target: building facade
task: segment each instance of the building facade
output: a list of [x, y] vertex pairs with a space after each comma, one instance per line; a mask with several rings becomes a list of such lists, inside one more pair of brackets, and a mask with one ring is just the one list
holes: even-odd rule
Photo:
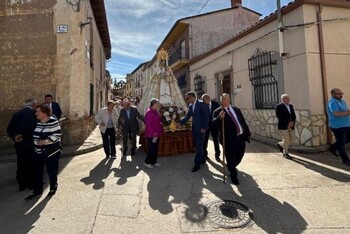
[[63, 135], [62, 139], [64, 144], [77, 144], [83, 142], [95, 126], [93, 116], [100, 108], [106, 104], [106, 100], [110, 97], [110, 86], [111, 80], [106, 71], [105, 61], [111, 57], [111, 46], [109, 35], [104, 2], [99, 0], [81, 1], [38, 0], [16, 1], [0, 1], [0, 45], [0, 62], [1, 66], [0, 85], [3, 89], [3, 94], [0, 100], [0, 110], [1, 124], [0, 129], [1, 143], [5, 142], [6, 126], [13, 112], [21, 108], [25, 98], [32, 97], [43, 103], [45, 93], [50, 93], [60, 105], [65, 118], [62, 122]]
[[[346, 95], [350, 93], [350, 80], [348, 76], [350, 72], [350, 42], [349, 38], [350, 16], [350, 2], [339, 0], [297, 0], [281, 9], [281, 19], [279, 20], [277, 12], [267, 17], [239, 34], [224, 44], [190, 61], [190, 73], [192, 77], [198, 75], [205, 78], [207, 85], [205, 91], [217, 98], [224, 92], [230, 93], [233, 104], [241, 108], [253, 133], [260, 136], [279, 139], [277, 132], [277, 120], [274, 107], [280, 100], [280, 95], [287, 92], [291, 97], [291, 102], [294, 106], [297, 116], [296, 131], [297, 143], [300, 145], [317, 147], [331, 142], [332, 138], [327, 125], [326, 104], [330, 97], [330, 90], [335, 87], [342, 88]], [[195, 88], [195, 84], [191, 82], [191, 89]], [[219, 77], [225, 78], [222, 84]], [[283, 28], [279, 27], [281, 21]]]

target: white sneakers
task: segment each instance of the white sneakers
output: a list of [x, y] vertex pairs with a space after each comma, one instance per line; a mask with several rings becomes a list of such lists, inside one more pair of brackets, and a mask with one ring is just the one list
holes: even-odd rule
[[151, 169], [155, 167], [161, 167], [161, 164], [159, 163], [155, 163], [154, 165], [148, 164], [144, 162], [143, 165], [148, 168]]

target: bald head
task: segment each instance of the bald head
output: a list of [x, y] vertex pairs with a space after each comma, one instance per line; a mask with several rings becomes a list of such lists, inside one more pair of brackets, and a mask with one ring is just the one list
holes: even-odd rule
[[230, 106], [230, 95], [228, 93], [224, 93], [222, 96], [222, 104], [225, 108], [229, 106]]

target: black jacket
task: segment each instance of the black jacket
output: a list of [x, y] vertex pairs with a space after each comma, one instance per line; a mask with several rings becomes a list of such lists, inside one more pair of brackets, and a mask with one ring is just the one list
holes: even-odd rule
[[[290, 114], [285, 104], [283, 103], [281, 103], [276, 106], [276, 115], [278, 119], [278, 129], [280, 130], [284, 130], [288, 129], [288, 124], [291, 122], [295, 122], [296, 118], [296, 116], [294, 110], [293, 105], [289, 104], [290, 110], [291, 113]], [[293, 130], [294, 128], [294, 124], [292, 128]]]
[[18, 134], [21, 134], [23, 138], [22, 142], [15, 143], [15, 146], [22, 146], [20, 145], [29, 146], [34, 145], [33, 137], [33, 133], [35, 128], [37, 124], [37, 120], [35, 114], [35, 110], [31, 108], [27, 107], [26, 107], [21, 110], [13, 114], [13, 115], [7, 127], [7, 132], [9, 137], [11, 137], [14, 141], [14, 137]]

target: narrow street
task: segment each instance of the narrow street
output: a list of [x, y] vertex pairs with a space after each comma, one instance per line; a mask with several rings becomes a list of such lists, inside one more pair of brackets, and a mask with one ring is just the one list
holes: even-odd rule
[[[106, 160], [102, 149], [75, 157], [61, 159], [61, 170], [59, 176], [59, 188], [57, 194], [51, 198], [46, 197], [48, 190], [44, 191], [44, 196], [37, 201], [23, 201], [30, 191], [19, 192], [14, 178], [16, 163], [0, 163], [0, 204], [1, 208], [0, 225], [0, 233], [209, 233], [350, 233], [350, 204], [349, 189], [350, 175], [349, 168], [341, 164], [339, 159], [327, 153], [315, 155], [291, 154], [293, 160], [284, 159], [275, 148], [254, 141], [248, 145], [246, 155], [238, 168], [240, 185], [234, 186], [228, 181], [223, 183], [222, 178], [221, 165], [215, 161], [210, 161], [196, 173], [191, 173], [193, 158], [192, 154], [158, 158], [163, 167], [148, 170], [142, 165], [145, 155], [143, 151], [138, 151], [134, 157], [129, 155], [121, 160], [119, 152], [116, 160]], [[242, 203], [251, 210], [253, 220], [246, 227], [233, 229], [224, 229], [210, 221], [204, 207], [209, 203], [218, 200], [232, 200]], [[214, 159], [213, 148], [210, 157]], [[210, 141], [209, 146], [214, 147]]]

